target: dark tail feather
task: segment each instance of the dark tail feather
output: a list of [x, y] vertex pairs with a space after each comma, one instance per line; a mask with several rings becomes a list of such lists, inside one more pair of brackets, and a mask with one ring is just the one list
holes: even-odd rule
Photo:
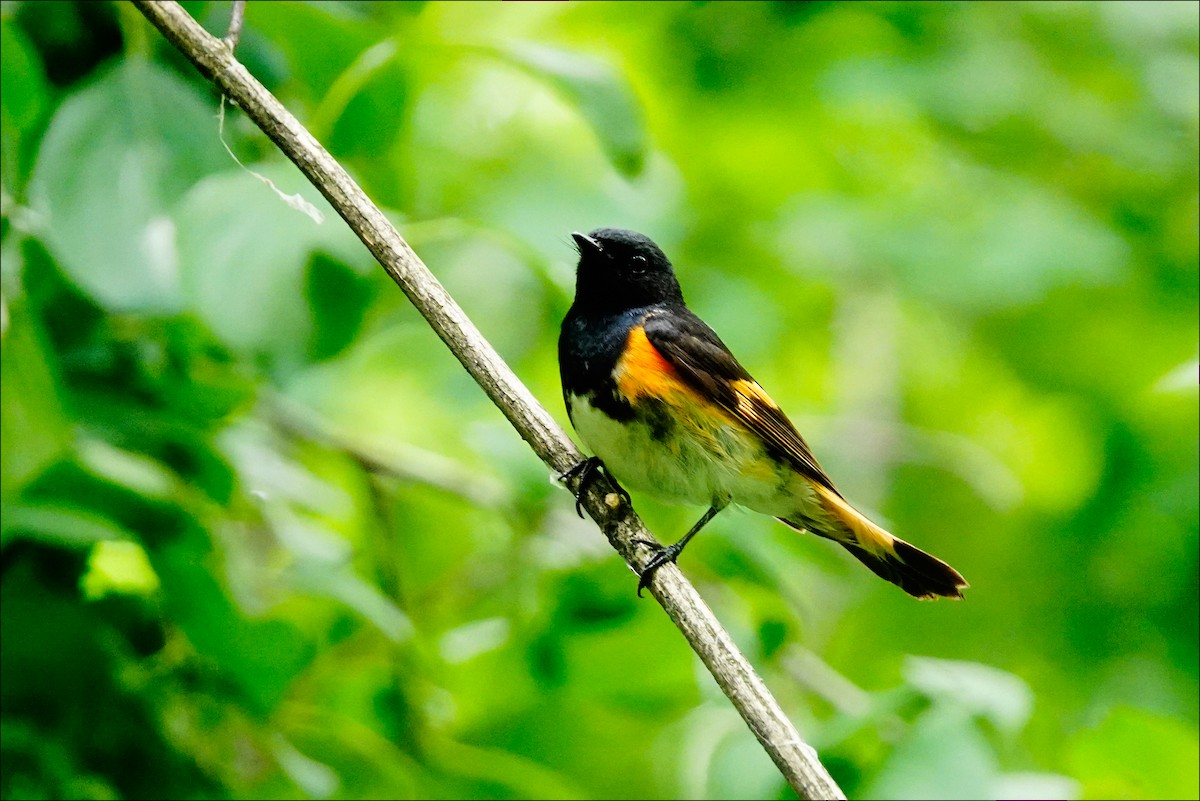
[[872, 553], [856, 545], [839, 542], [848, 551], [878, 576], [898, 586], [907, 593], [919, 599], [930, 599], [938, 596], [959, 599], [963, 597], [960, 590], [968, 586], [964, 578], [948, 564], [898, 538], [894, 538], [892, 543], [896, 556], [889, 553], [878, 554]]
[[878, 576], [898, 586], [910, 595], [922, 599], [938, 597], [962, 598], [961, 590], [969, 586], [964, 578], [948, 564], [896, 537], [872, 522], [852, 507], [835, 491], [818, 486], [817, 491], [825, 509], [837, 524], [824, 531], [783, 518], [781, 520], [794, 528], [810, 531], [839, 543]]
[[839, 524], [824, 531], [813, 526], [806, 526], [784, 518], [779, 518], [794, 529], [806, 529], [816, 535], [838, 543], [879, 577], [892, 583], [915, 598], [960, 598], [968, 583], [959, 573], [936, 556], [932, 556], [885, 531], [867, 519], [833, 490], [816, 487], [825, 511]]

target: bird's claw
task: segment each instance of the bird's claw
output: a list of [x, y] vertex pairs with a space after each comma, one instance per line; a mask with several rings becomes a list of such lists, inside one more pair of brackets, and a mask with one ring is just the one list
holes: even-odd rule
[[600, 463], [599, 457], [592, 456], [581, 460], [558, 476], [558, 480], [564, 482], [576, 477], [579, 479], [574, 494], [576, 511], [580, 518], [584, 518], [582, 506], [582, 499], [589, 483], [593, 480]]
[[638, 597], [642, 597], [642, 590], [647, 588], [653, 575], [659, 568], [668, 563], [675, 563], [682, 549], [678, 547], [678, 543], [667, 546], [660, 546], [656, 543], [640, 538], [633, 541], [638, 544], [642, 544], [655, 550], [640, 572], [637, 593]]
[[[603, 464], [599, 457], [591, 456], [580, 461], [558, 476], [559, 481], [567, 481], [578, 476], [578, 482], [574, 494], [576, 511], [580, 518], [584, 518], [583, 509], [583, 497], [591, 482], [595, 480], [596, 476]], [[614, 485], [619, 496], [624, 500], [627, 505], [633, 505], [630, 496], [610, 475], [610, 480]]]

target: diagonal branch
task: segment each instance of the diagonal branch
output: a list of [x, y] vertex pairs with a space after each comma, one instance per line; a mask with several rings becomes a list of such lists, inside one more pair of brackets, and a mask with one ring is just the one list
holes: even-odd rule
[[[328, 200], [532, 449], [552, 470], [562, 473], [583, 458], [571, 441], [503, 361], [432, 274], [350, 176], [311, 135], [245, 68], [223, 41], [210, 35], [175, 1], [132, 0], [150, 22], [230, 98], [272, 139]], [[672, 563], [656, 571], [649, 588], [799, 796], [806, 799], [845, 797], [819, 761], [814, 749], [802, 740], [760, 678], [692, 586]], [[607, 478], [592, 482], [583, 504], [617, 551], [636, 572], [651, 552], [634, 541], [653, 539], [627, 504], [621, 503]]]

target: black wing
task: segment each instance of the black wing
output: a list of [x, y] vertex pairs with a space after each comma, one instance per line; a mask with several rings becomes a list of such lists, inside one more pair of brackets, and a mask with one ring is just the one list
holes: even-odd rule
[[683, 379], [727, 411], [764, 440], [770, 450], [785, 458], [806, 477], [840, 495], [838, 491], [816, 460], [807, 444], [778, 406], [735, 358], [713, 330], [686, 307], [676, 307], [666, 311], [650, 312], [643, 324], [647, 339], [677, 371]]

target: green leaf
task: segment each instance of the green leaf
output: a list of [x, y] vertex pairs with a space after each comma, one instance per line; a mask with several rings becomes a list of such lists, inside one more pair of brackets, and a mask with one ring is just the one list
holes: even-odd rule
[[9, 17], [0, 20], [0, 64], [4, 77], [3, 91], [0, 95], [0, 108], [4, 116], [6, 126], [10, 123], [24, 133], [38, 120], [46, 101], [47, 86], [41, 65], [22, 33]]
[[281, 507], [272, 515], [276, 532], [292, 563], [284, 578], [290, 587], [301, 593], [323, 596], [343, 603], [374, 625], [393, 642], [405, 641], [412, 634], [413, 626], [408, 617], [381, 591], [358, 576], [343, 555], [344, 541], [322, 527], [306, 522], [291, 511]]
[[22, 302], [16, 301], [7, 309], [10, 317], [0, 348], [0, 385], [4, 386], [0, 398], [0, 436], [4, 444], [0, 452], [0, 475], [5, 499], [11, 498], [67, 449], [71, 440], [70, 425], [63, 407], [55, 371], [55, 358], [44, 342], [36, 322], [27, 312]]
[[47, 103], [48, 88], [41, 64], [21, 31], [6, 15], [0, 22], [0, 71], [3, 75], [3, 90], [0, 94], [0, 127], [3, 151], [0, 161], [4, 187], [22, 189], [27, 177], [26, 153]]
[[282, 770], [308, 795], [314, 797], [330, 797], [339, 789], [340, 779], [336, 771], [324, 764], [305, 755], [281, 734], [276, 734], [271, 740], [272, 751]]
[[102, 541], [95, 544], [89, 555], [87, 571], [81, 579], [80, 585], [85, 597], [91, 600], [99, 599], [109, 594], [150, 595], [159, 589], [159, 580], [150, 564], [145, 551], [138, 543], [131, 541]]
[[130, 535], [109, 518], [92, 512], [57, 504], [33, 505], [14, 503], [6, 505], [0, 526], [0, 542], [6, 544], [16, 537], [24, 537], [63, 547], [89, 547], [98, 542], [126, 539]]
[[321, 99], [343, 70], [378, 39], [380, 26], [376, 24], [362, 24], [354, 17], [360, 10], [358, 4], [314, 3], [283, 4], [263, 3], [249, 7], [247, 17], [248, 29], [269, 38], [270, 43], [279, 50], [290, 71], [294, 90]]
[[574, 107], [595, 132], [608, 158], [619, 171], [630, 177], [638, 176], [644, 164], [646, 145], [645, 125], [641, 108], [627, 79], [608, 62], [592, 56], [527, 42], [505, 42], [497, 44], [473, 46], [469, 49], [486, 53], [505, 61], [548, 83]]
[[991, 785], [997, 773], [996, 759], [992, 749], [973, 723], [967, 711], [947, 705], [932, 708], [920, 717], [907, 737], [897, 745], [875, 779], [861, 796], [868, 798], [898, 798], [961, 799], [989, 797]]
[[93, 475], [104, 479], [144, 497], [161, 500], [171, 500], [176, 493], [179, 480], [164, 464], [148, 455], [124, 449], [97, 438], [90, 437], [81, 440], [78, 446], [79, 463]]
[[1033, 696], [1027, 685], [1019, 678], [1007, 672], [979, 663], [921, 657], [908, 657], [905, 664], [904, 675], [908, 683], [936, 701], [944, 701], [969, 712], [991, 720], [1000, 731], [1016, 734], [1028, 721], [1033, 705]]
[[313, 316], [314, 329], [309, 345], [309, 356], [315, 361], [332, 358], [356, 340], [372, 297], [372, 285], [368, 280], [341, 262], [318, 253], [310, 261], [306, 279], [305, 294]]
[[586, 793], [572, 783], [570, 778], [536, 761], [514, 753], [494, 748], [485, 748], [454, 741], [442, 735], [430, 736], [427, 746], [430, 760], [442, 770], [465, 779], [477, 781], [486, 787], [503, 788], [501, 797], [574, 799], [587, 797]]
[[1074, 776], [1084, 783], [1084, 799], [1185, 798], [1196, 798], [1200, 779], [1200, 745], [1194, 727], [1190, 729], [1181, 722], [1129, 707], [1120, 707], [1113, 710], [1097, 728], [1080, 732], [1070, 747], [1067, 761]]
[[[313, 313], [305, 299], [308, 255], [319, 249], [349, 263], [365, 261], [362, 246], [318, 192], [289, 164], [255, 165], [210, 176], [195, 186], [180, 203], [175, 215], [179, 225], [179, 259], [185, 305], [197, 312], [223, 342], [237, 351], [303, 358], [313, 337]], [[321, 224], [286, 204], [247, 170], [269, 179], [285, 193], [299, 193], [324, 215]], [[315, 299], [322, 304], [331, 299]]]
[[171, 73], [151, 63], [129, 60], [66, 99], [51, 120], [34, 167], [29, 194], [43, 237], [70, 279], [109, 309], [169, 312], [179, 307], [178, 259], [175, 248], [175, 224], [167, 214], [169, 207], [202, 176], [229, 162], [219, 143], [215, 101], [206, 103], [193, 89]]
[[210, 555], [207, 549], [207, 539], [201, 531], [194, 532], [150, 553], [151, 564], [161, 581], [164, 610], [178, 624], [198, 653], [211, 660], [226, 678], [233, 680], [245, 693], [251, 710], [265, 715], [279, 703], [292, 680], [312, 658], [312, 648], [291, 625], [277, 619], [248, 619], [237, 609], [224, 589], [210, 572], [201, 568]]
[[1075, 799], [1080, 797], [1081, 791], [1080, 783], [1070, 777], [1053, 773], [1026, 772], [1022, 773], [1009, 773], [999, 776], [993, 786], [993, 796], [1002, 799]]

